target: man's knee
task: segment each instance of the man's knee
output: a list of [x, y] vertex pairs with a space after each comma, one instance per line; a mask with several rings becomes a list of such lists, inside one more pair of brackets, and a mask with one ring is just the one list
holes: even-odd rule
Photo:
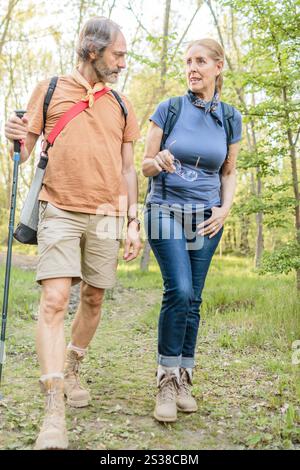
[[40, 314], [46, 322], [50, 324], [56, 322], [63, 321], [64, 315], [68, 306], [69, 301], [69, 297], [70, 287], [67, 283], [62, 282], [61, 284], [58, 282], [54, 283], [42, 282], [42, 293], [40, 307]]
[[98, 312], [102, 304], [104, 296], [105, 290], [106, 289], [102, 289], [91, 286], [83, 282], [81, 290], [81, 299], [82, 303], [88, 306], [89, 310], [93, 311]]

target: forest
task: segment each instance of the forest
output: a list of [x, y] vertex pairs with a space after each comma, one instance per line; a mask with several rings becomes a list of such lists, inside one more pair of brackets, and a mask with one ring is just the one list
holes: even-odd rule
[[[98, 366], [98, 373], [90, 378], [90, 388], [103, 387], [103, 394], [92, 408], [69, 417], [73, 428], [72, 449], [191, 449], [300, 448], [299, 361], [293, 360], [300, 337], [299, 295], [300, 289], [300, 226], [299, 161], [300, 108], [299, 93], [299, 1], [283, 0], [151, 0], [56, 0], [52, 2], [24, 0], [2, 0], [0, 7], [0, 231], [1, 286], [3, 288], [13, 166], [4, 132], [5, 123], [15, 109], [24, 109], [36, 83], [45, 78], [70, 73], [76, 64], [76, 43], [80, 29], [86, 20], [95, 15], [105, 15], [121, 25], [128, 47], [127, 66], [115, 88], [129, 97], [137, 116], [142, 137], [135, 143], [135, 161], [139, 182], [140, 218], [148, 183], [141, 170], [149, 118], [159, 103], [172, 96], [185, 95], [187, 88], [182, 57], [190, 41], [206, 37], [214, 38], [224, 47], [226, 60], [221, 100], [236, 107], [242, 115], [243, 133], [237, 164], [237, 187], [233, 205], [208, 278], [203, 306], [203, 324], [198, 344], [200, 359], [199, 380], [193, 391], [204, 403], [198, 416], [164, 429], [154, 424], [150, 419], [156, 330], [162, 285], [159, 271], [142, 227], [143, 245], [140, 256], [132, 265], [119, 262], [117, 287], [107, 293], [103, 319], [84, 370], [86, 378]], [[37, 248], [14, 243], [14, 263], [12, 273], [3, 393], [7, 398], [0, 403], [0, 447], [13, 449], [30, 448], [36, 433], [41, 399], [35, 392], [38, 367], [34, 347], [34, 330], [39, 291], [34, 282]], [[32, 180], [40, 148], [39, 142], [32, 157], [20, 167], [16, 221]], [[130, 359], [136, 356], [148, 365], [135, 370]], [[105, 369], [110, 372], [111, 382], [103, 384]], [[24, 374], [29, 374], [30, 385], [24, 389]], [[70, 304], [67, 326], [75, 309]], [[132, 382], [125, 372], [128, 359]], [[184, 434], [185, 425], [189, 427], [189, 436]], [[76, 305], [76, 291], [72, 300]]]

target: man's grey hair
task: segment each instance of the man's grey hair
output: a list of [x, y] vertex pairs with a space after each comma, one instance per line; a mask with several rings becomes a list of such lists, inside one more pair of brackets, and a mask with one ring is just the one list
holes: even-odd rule
[[79, 36], [79, 40], [76, 51], [77, 53], [78, 61], [85, 62], [90, 59], [89, 53], [94, 52], [99, 56], [103, 55], [104, 50], [113, 42], [117, 35], [121, 30], [120, 26], [108, 18], [102, 17], [92, 17], [86, 22], [81, 31]]

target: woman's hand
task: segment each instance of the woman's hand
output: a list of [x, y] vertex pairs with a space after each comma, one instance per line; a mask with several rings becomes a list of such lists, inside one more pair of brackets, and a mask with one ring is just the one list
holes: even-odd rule
[[222, 207], [211, 207], [212, 213], [211, 217], [204, 221], [200, 223], [196, 228], [200, 229], [198, 233], [199, 235], [204, 236], [210, 234], [208, 238], [211, 238], [217, 234], [221, 229], [229, 213], [230, 212]]
[[162, 150], [154, 157], [153, 162], [157, 170], [160, 172], [164, 170], [168, 172], [173, 173], [175, 172], [175, 166], [173, 165], [174, 157], [169, 151], [170, 150]]
[[163, 134], [163, 130], [156, 124], [152, 121], [149, 128], [146, 140], [145, 152], [144, 157], [142, 164], [142, 169], [143, 175], [147, 177], [151, 177], [156, 176], [163, 171], [166, 171], [171, 173], [175, 173], [175, 167], [173, 166], [174, 156], [167, 150], [160, 151]]

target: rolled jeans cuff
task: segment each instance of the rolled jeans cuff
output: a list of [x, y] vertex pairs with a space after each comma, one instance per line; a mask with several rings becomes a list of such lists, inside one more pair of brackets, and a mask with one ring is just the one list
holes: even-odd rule
[[195, 361], [194, 357], [182, 357], [180, 367], [185, 368], [194, 368], [195, 366]]
[[157, 363], [161, 365], [161, 366], [170, 367], [180, 367], [182, 359], [182, 356], [166, 356], [159, 354], [158, 353], [157, 359]]

